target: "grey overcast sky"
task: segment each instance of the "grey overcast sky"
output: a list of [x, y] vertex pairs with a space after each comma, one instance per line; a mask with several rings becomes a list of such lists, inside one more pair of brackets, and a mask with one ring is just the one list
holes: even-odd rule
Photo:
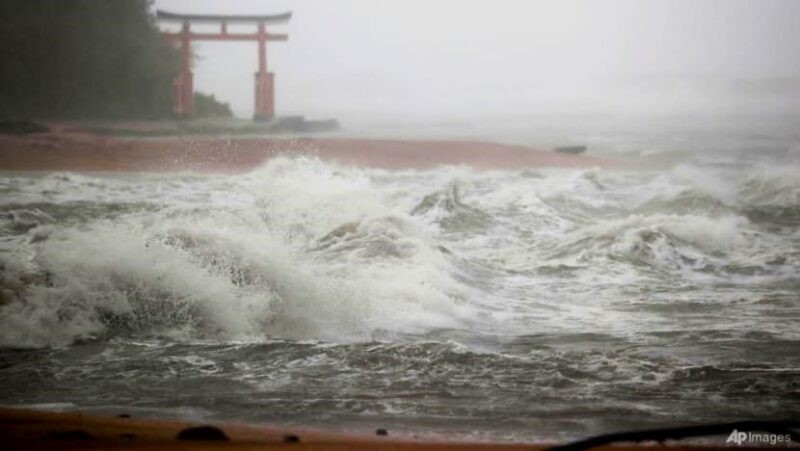
[[[156, 0], [155, 7], [177, 12], [266, 14], [293, 11], [291, 24], [271, 28], [290, 34], [290, 42], [269, 44], [269, 63], [277, 78], [277, 107], [280, 114], [330, 115], [342, 112], [444, 116], [466, 116], [490, 113], [565, 111], [571, 112], [718, 109], [793, 109], [800, 99], [800, 0], [290, 0]], [[257, 64], [255, 43], [201, 43], [196, 46], [195, 86], [231, 103], [236, 113], [246, 117], [252, 113], [252, 77]]]

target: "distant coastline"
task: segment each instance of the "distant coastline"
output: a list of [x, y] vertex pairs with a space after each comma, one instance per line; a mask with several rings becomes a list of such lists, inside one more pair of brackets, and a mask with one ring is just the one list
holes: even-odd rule
[[619, 164], [609, 160], [579, 155], [562, 154], [520, 146], [474, 141], [395, 140], [340, 138], [292, 138], [268, 136], [221, 136], [202, 134], [121, 137], [106, 133], [99, 133], [68, 123], [51, 123], [47, 132], [20, 134], [0, 134], [0, 171], [190, 171], [220, 173], [241, 173], [257, 168], [273, 157], [280, 155], [309, 155], [344, 164], [393, 169], [422, 169], [445, 165], [466, 165], [481, 169], [511, 169], [529, 167], [612, 167]]

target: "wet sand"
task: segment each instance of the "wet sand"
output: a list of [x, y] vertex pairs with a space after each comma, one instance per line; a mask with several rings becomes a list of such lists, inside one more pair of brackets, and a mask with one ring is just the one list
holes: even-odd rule
[[184, 430], [202, 427], [209, 427], [208, 423], [132, 418], [128, 416], [96, 416], [79, 413], [59, 413], [22, 409], [0, 408], [0, 441], [5, 449], [127, 449], [190, 449], [194, 450], [215, 449], [272, 449], [279, 448], [324, 450], [437, 450], [441, 449], [496, 450], [542, 449], [542, 446], [528, 446], [509, 444], [496, 445], [461, 443], [445, 443], [444, 438], [440, 441], [422, 441], [409, 437], [397, 437], [390, 431], [386, 431], [386, 435], [352, 435], [294, 428], [235, 424], [213, 424], [212, 429], [195, 430], [193, 437]]
[[[95, 450], [131, 449], [148, 450], [198, 450], [225, 449], [248, 450], [252, 449], [335, 450], [347, 451], [356, 450], [482, 450], [486, 451], [515, 450], [545, 450], [551, 445], [501, 444], [461, 442], [445, 436], [440, 440], [421, 440], [406, 436], [397, 436], [391, 431], [386, 431], [386, 435], [353, 435], [273, 426], [195, 423], [183, 421], [142, 419], [121, 414], [117, 416], [98, 416], [79, 413], [62, 413], [0, 407], [0, 439], [3, 449], [14, 450]], [[671, 445], [662, 447], [672, 451], [725, 449], [723, 446], [689, 446]], [[652, 445], [603, 446], [595, 449], [616, 451], [652, 449]], [[755, 449], [745, 446], [740, 450]]]
[[512, 169], [530, 167], [611, 167], [617, 165], [611, 161], [591, 157], [561, 154], [518, 146], [484, 142], [355, 139], [290, 139], [247, 137], [227, 138], [223, 137], [191, 136], [160, 138], [118, 138], [79, 132], [57, 131], [27, 135], [0, 135], [0, 170], [13, 171], [189, 171], [231, 173], [247, 172], [262, 165], [270, 158], [280, 155], [313, 155], [325, 160], [346, 164], [391, 169], [423, 169], [443, 165], [466, 165], [481, 169]]

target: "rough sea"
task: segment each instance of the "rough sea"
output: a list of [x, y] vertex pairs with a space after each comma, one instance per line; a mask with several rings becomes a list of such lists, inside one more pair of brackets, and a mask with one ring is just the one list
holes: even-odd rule
[[568, 169], [522, 168], [510, 171], [481, 171], [458, 166], [396, 172], [342, 166], [305, 157], [280, 157], [244, 175], [21, 173], [0, 173], [0, 405], [138, 416], [257, 422], [371, 433], [380, 426], [394, 435], [511, 441], [559, 441], [624, 430], [749, 419], [764, 420], [800, 417], [800, 133], [742, 122], [741, 126], [651, 125], [650, 129], [594, 127], [590, 132], [530, 137], [502, 129], [452, 132], [480, 138], [520, 142], [586, 143], [614, 159], [640, 161], [635, 169]]

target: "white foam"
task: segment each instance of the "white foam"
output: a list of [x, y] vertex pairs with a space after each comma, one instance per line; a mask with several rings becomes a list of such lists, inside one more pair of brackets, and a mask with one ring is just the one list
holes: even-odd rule
[[[786, 239], [759, 229], [737, 210], [746, 202], [793, 202], [798, 177], [788, 170], [739, 169], [735, 172], [683, 166], [667, 172], [601, 171], [592, 169], [483, 172], [461, 167], [401, 172], [347, 168], [307, 158], [276, 158], [257, 171], [241, 176], [163, 175], [79, 176], [68, 174], [13, 179], [7, 203], [58, 205], [57, 213], [27, 214], [21, 219], [43, 222], [15, 228], [12, 214], [0, 254], [4, 269], [0, 279], [7, 303], [0, 312], [0, 344], [8, 346], [60, 345], [109, 333], [152, 334], [180, 339], [267, 340], [277, 338], [342, 342], [392, 338], [450, 328], [497, 333], [528, 333], [542, 328], [599, 327], [622, 331], [638, 320], [606, 307], [625, 295], [618, 286], [646, 288], [655, 283], [712, 284], [728, 277], [723, 267], [764, 267], [762, 279], [750, 278], [753, 283], [791, 277], [797, 257], [786, 256]], [[473, 228], [448, 230], [444, 224], [462, 214], [481, 218]], [[65, 208], [78, 205], [117, 208], [103, 219]], [[719, 211], [692, 204], [673, 212], [674, 203], [697, 197], [720, 203]], [[439, 192], [441, 200], [421, 214], [410, 214], [425, 197]]]
[[[237, 179], [235, 189], [248, 194], [236, 208], [171, 207], [55, 230], [46, 241], [35, 244], [34, 267], [48, 276], [48, 282], [28, 285], [23, 294], [24, 301], [6, 307], [0, 322], [0, 342], [5, 345], [28, 346], [59, 344], [101, 333], [107, 326], [102, 314], [134, 319], [136, 327], [169, 327], [169, 335], [210, 336], [228, 339], [307, 338], [343, 341], [372, 339], [375, 334], [396, 334], [458, 325], [458, 318], [470, 313], [457, 305], [458, 284], [449, 279], [448, 263], [417, 228], [412, 217], [383, 205], [367, 177], [357, 171], [343, 172], [338, 168], [312, 160], [276, 159], [262, 170]], [[358, 224], [358, 243], [384, 240], [386, 245], [404, 249], [402, 253], [365, 258], [358, 247], [329, 258], [317, 248], [319, 239], [336, 227], [349, 223]]]

